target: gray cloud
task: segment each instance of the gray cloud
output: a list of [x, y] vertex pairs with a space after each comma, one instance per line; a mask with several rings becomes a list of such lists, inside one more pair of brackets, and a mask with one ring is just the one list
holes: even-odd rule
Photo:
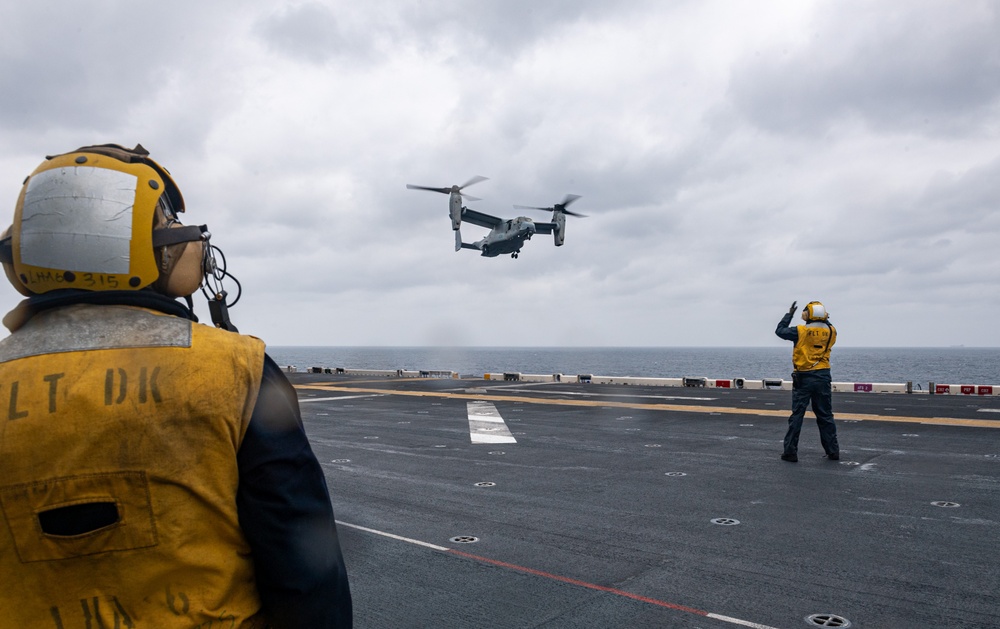
[[301, 4], [285, 6], [266, 16], [262, 16], [256, 26], [256, 30], [267, 44], [281, 53], [312, 63], [324, 63], [339, 55], [347, 55], [356, 58], [372, 54], [372, 33], [378, 29], [362, 29], [359, 25], [353, 28], [343, 26], [333, 8], [319, 2], [309, 2]]
[[[318, 1], [281, 6], [257, 2], [139, 6], [127, 12], [111, 2], [53, 8], [28, 2], [5, 9], [0, 62], [0, 196], [13, 204], [22, 180], [45, 155], [96, 142], [142, 143], [175, 174], [188, 202], [188, 223], [207, 223], [246, 292], [232, 316], [240, 328], [278, 344], [421, 344], [451, 336], [457, 343], [496, 345], [496, 330], [518, 328], [523, 344], [758, 345], [773, 343], [773, 323], [791, 300], [825, 299], [845, 327], [842, 343], [858, 345], [1000, 344], [997, 332], [965, 332], [941, 325], [961, 316], [963, 302], [1000, 308], [995, 289], [1000, 169], [997, 16], [992, 3], [690, 3], [483, 3], [392, 1], [357, 3]], [[556, 249], [547, 236], [533, 238], [517, 260], [454, 252], [445, 195], [407, 190], [404, 184], [451, 185], [478, 174], [491, 178], [472, 189], [474, 208], [503, 217], [546, 214], [515, 210], [513, 204], [548, 206], [570, 192], [584, 196], [573, 208], [590, 216], [569, 223], [566, 245]], [[871, 326], [885, 303], [907, 304], [906, 326]], [[462, 229], [467, 242], [486, 233], [470, 224]], [[0, 306], [17, 301], [11, 290]]]
[[902, 6], [856, 2], [827, 4], [807, 26], [806, 41], [761, 47], [734, 66], [731, 87], [733, 101], [754, 123], [773, 131], [791, 131], [822, 135], [839, 119], [855, 117], [881, 132], [906, 129], [924, 133], [971, 133], [981, 128], [984, 114], [995, 106], [1000, 92], [1000, 16], [994, 3], [969, 3], [956, 12], [954, 4], [938, 2], [915, 2]]

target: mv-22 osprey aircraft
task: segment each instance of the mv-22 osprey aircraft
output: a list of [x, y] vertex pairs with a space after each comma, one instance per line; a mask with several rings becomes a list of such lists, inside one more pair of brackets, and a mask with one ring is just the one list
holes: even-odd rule
[[[448, 187], [430, 187], [407, 184], [407, 189], [434, 191], [450, 195], [449, 204], [449, 211], [455, 236], [455, 252], [463, 248], [480, 250], [482, 256], [491, 257], [509, 253], [512, 258], [517, 258], [524, 243], [536, 233], [553, 234], [555, 247], [564, 244], [566, 216], [586, 217], [565, 208], [581, 196], [569, 194], [559, 203], [549, 208], [514, 205], [515, 209], [532, 209], [553, 212], [551, 222], [538, 222], [523, 216], [512, 219], [503, 219], [462, 206], [463, 198], [474, 202], [479, 199], [462, 193], [462, 189], [488, 179], [477, 175], [461, 186], [455, 185]], [[484, 238], [473, 243], [466, 243], [462, 241], [460, 229], [462, 221], [491, 229]]]

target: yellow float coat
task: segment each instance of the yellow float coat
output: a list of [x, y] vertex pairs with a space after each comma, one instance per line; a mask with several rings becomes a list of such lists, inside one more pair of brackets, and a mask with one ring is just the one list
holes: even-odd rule
[[[237, 454], [255, 403], [263, 370], [264, 348], [262, 341], [139, 308], [79, 305], [43, 312], [0, 343], [0, 548], [0, 627], [111, 628], [203, 628], [263, 626], [250, 549], [238, 523], [236, 500], [238, 483]], [[48, 511], [95, 503], [117, 511], [117, 520], [90, 532], [57, 535], [40, 524]]]
[[836, 329], [823, 323], [810, 324], [797, 326], [798, 339], [793, 349], [793, 365], [795, 371], [813, 371], [823, 369], [830, 369], [830, 351], [836, 341]]

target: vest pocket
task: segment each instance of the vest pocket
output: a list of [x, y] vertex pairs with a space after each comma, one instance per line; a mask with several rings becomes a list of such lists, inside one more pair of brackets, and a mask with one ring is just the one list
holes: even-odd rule
[[137, 549], [156, 545], [157, 538], [147, 479], [144, 472], [118, 472], [51, 479], [0, 488], [0, 505], [13, 537], [21, 562], [58, 560], [107, 552]]
[[117, 506], [114, 502], [88, 502], [86, 503], [57, 507], [39, 512], [37, 515], [40, 527], [43, 533], [54, 536], [71, 537], [95, 532], [101, 529], [115, 525], [120, 521], [120, 516]]

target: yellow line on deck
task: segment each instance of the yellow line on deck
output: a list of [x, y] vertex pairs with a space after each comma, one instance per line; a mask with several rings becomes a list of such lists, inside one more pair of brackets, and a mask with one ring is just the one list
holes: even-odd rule
[[[492, 401], [503, 401], [545, 405], [621, 408], [625, 409], [747, 415], [787, 418], [790, 411], [714, 406], [586, 400], [549, 399], [507, 395], [459, 393], [451, 392], [402, 391], [383, 389], [371, 389], [330, 384], [295, 385], [296, 389], [348, 392], [353, 393], [369, 393], [373, 394], [475, 400], [488, 399]], [[882, 415], [835, 412], [835, 418], [843, 420], [872, 421], [970, 427], [1000, 428], [1000, 422], [985, 420], [933, 417], [886, 416]], [[810, 412], [806, 417], [814, 417]]]

